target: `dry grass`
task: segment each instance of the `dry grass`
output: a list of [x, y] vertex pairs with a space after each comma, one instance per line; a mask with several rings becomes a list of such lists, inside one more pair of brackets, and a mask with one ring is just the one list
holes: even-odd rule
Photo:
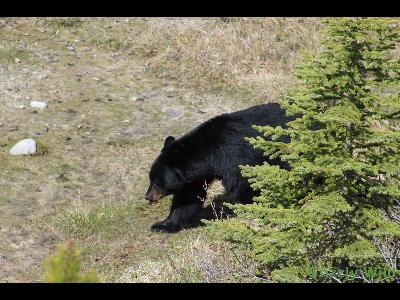
[[258, 265], [245, 256], [232, 249], [228, 243], [211, 240], [204, 234], [199, 234], [174, 249], [174, 253], [166, 252], [157, 260], [144, 260], [133, 266], [126, 268], [116, 282], [203, 282], [209, 283], [224, 282], [258, 282], [261, 280], [254, 276]]
[[20, 48], [17, 43], [14, 42], [0, 41], [0, 64], [7, 64], [19, 62], [23, 60], [28, 56], [27, 52]]
[[154, 21], [148, 25], [148, 29], [139, 33], [132, 41], [131, 55], [138, 55], [147, 61], [146, 69], [148, 73], [159, 78], [166, 78], [173, 81], [180, 87], [185, 87], [200, 93], [213, 93], [233, 95], [244, 97], [252, 102], [266, 102], [273, 101], [286, 87], [292, 80], [291, 76], [294, 65], [298, 62], [300, 50], [314, 50], [318, 48], [320, 21], [315, 18], [230, 18], [226, 20], [217, 18], [202, 19], [165, 20], [166, 26], [160, 26], [159, 22]]
[[48, 18], [39, 18], [35, 19], [35, 23], [36, 25], [45, 26], [53, 26], [58, 28], [67, 27], [76, 27], [82, 24], [82, 19], [78, 17], [50, 17]]

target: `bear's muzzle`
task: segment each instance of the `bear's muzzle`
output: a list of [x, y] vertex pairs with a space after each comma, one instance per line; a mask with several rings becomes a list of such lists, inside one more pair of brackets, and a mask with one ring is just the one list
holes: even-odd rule
[[151, 183], [146, 193], [145, 198], [147, 200], [151, 202], [155, 202], [158, 201], [164, 196], [160, 189], [156, 184], [152, 183]]

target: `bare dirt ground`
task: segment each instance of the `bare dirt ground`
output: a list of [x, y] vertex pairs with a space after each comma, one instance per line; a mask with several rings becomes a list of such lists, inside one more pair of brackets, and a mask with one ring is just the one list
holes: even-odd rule
[[[170, 79], [150, 77], [147, 72], [148, 61], [134, 57], [136, 52], [115, 50], [108, 32], [135, 35], [129, 31], [158, 22], [158, 26], [170, 26], [171, 20], [142, 20], [119, 18], [87, 20], [82, 24], [54, 24], [49, 21], [33, 19], [9, 19], [0, 21], [0, 42], [3, 47], [3, 58], [0, 65], [0, 282], [42, 281], [42, 260], [55, 249], [55, 245], [69, 239], [74, 240], [82, 250], [83, 268], [96, 270], [103, 281], [135, 282], [140, 281], [207, 281], [230, 280], [233, 267], [227, 271], [228, 266], [218, 268], [218, 264], [228, 264], [230, 249], [224, 244], [213, 243], [201, 227], [170, 235], [149, 232], [151, 224], [167, 216], [170, 198], [155, 206], [148, 205], [143, 196], [147, 188], [149, 167], [159, 151], [167, 135], [178, 136], [213, 116], [247, 107], [249, 103], [234, 96], [193, 93], [191, 89], [178, 88]], [[11, 157], [8, 151], [18, 140], [31, 137], [42, 145], [43, 155]], [[32, 100], [48, 101], [48, 108], [39, 111], [29, 107]], [[255, 281], [252, 267], [247, 267], [247, 279], [234, 279]], [[200, 20], [187, 20], [183, 28], [197, 25]], [[91, 37], [95, 26], [102, 35]], [[179, 274], [172, 278], [167, 274]]]

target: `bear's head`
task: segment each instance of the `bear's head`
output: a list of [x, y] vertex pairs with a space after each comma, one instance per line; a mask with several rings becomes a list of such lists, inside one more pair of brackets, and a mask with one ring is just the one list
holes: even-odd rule
[[187, 181], [182, 171], [182, 151], [180, 143], [175, 143], [175, 138], [169, 135], [164, 142], [164, 146], [160, 154], [154, 162], [149, 173], [150, 184], [145, 196], [146, 199], [151, 202], [155, 202], [168, 195], [174, 194], [178, 191], [185, 185]]

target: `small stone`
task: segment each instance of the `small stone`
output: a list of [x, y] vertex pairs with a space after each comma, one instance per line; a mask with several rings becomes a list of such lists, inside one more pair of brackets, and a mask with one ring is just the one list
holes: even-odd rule
[[75, 47], [71, 45], [67, 45], [67, 49], [72, 52], [75, 52]]
[[39, 80], [42, 80], [48, 78], [48, 75], [46, 74], [39, 74], [38, 77]]
[[82, 124], [80, 124], [76, 127], [79, 129], [83, 128], [82, 127]]
[[35, 154], [36, 152], [36, 142], [32, 139], [24, 139], [19, 142], [11, 148], [10, 153], [12, 155], [24, 155]]
[[20, 62], [21, 64], [21, 60], [17, 58], [15, 58], [15, 62], [19, 64]]
[[129, 123], [131, 121], [127, 120], [124, 120], [123, 123]]
[[131, 101], [144, 101], [146, 98], [147, 97], [139, 96], [133, 96], [128, 99]]
[[20, 110], [21, 109], [25, 109], [26, 108], [25, 105], [19, 105]]
[[31, 107], [38, 109], [43, 109], [48, 107], [46, 106], [48, 106], [46, 102], [42, 101], [31, 101], [30, 104]]

